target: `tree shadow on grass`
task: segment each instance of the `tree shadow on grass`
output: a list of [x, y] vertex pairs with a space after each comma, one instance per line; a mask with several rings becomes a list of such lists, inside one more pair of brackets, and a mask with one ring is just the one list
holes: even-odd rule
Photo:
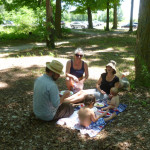
[[119, 34], [117, 35], [112, 35], [106, 36], [108, 35], [98, 36], [87, 36], [76, 38], [77, 39], [66, 40], [66, 42], [63, 42], [62, 40], [62, 44], [56, 45], [56, 47], [54, 50], [50, 50], [46, 48], [34, 48], [31, 50], [25, 50], [17, 52], [11, 53], [10, 52], [8, 56], [5, 57], [17, 57], [36, 56], [43, 56], [48, 55], [56, 57], [64, 57], [69, 59], [74, 54], [74, 50], [78, 47], [80, 47], [84, 49], [85, 51], [85, 59], [90, 59], [88, 58], [94, 59], [95, 57], [97, 58], [102, 56], [105, 57], [101, 59], [105, 60], [109, 55], [110, 54], [103, 56], [102, 52], [103, 54], [104, 50], [106, 53], [105, 53], [106, 55], [108, 51], [109, 52], [110, 47], [112, 49], [111, 51], [112, 52], [119, 54], [120, 57], [126, 57], [133, 56], [135, 43], [136, 41], [135, 36], [131, 36], [124, 34]]

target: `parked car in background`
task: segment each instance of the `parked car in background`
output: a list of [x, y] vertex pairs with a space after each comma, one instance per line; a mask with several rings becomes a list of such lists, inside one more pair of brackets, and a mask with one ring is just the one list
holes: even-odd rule
[[88, 27], [88, 21], [83, 21], [83, 24], [86, 24]]
[[93, 27], [102, 25], [100, 21], [96, 20], [94, 20], [93, 23]]
[[132, 23], [138, 27], [138, 23], [136, 22]]
[[3, 24], [0, 24], [5, 27], [10, 26], [15, 26], [15, 25], [13, 21], [5, 20], [7, 21], [3, 21]]
[[[130, 26], [129, 22], [128, 24], [122, 25], [121, 28], [129, 28]], [[133, 23], [132, 27], [135, 28], [137, 28], [138, 25]]]
[[84, 29], [88, 27], [88, 25], [84, 23], [77, 21], [73, 22], [72, 23], [71, 21], [70, 26], [72, 29], [78, 28], [80, 28]]

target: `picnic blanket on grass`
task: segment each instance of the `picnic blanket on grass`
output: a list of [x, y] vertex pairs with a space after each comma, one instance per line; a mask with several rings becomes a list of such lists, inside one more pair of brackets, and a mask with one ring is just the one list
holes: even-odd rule
[[[64, 125], [72, 129], [76, 129], [80, 131], [81, 134], [87, 134], [91, 137], [93, 137], [97, 135], [105, 126], [108, 123], [113, 121], [113, 119], [109, 121], [105, 122], [103, 118], [100, 118], [97, 122], [93, 123], [91, 123], [89, 127], [84, 127], [79, 124], [78, 112], [81, 107], [83, 107], [83, 105], [79, 105], [81, 106], [76, 107], [74, 113], [68, 118], [63, 118], [59, 119], [56, 123], [59, 125]], [[105, 112], [106, 111], [102, 111], [101, 108], [108, 106], [107, 102], [106, 101], [102, 101], [102, 103], [101, 101], [99, 107], [94, 106], [93, 108], [92, 108], [96, 115], [99, 115]], [[117, 109], [117, 110], [119, 113], [123, 112], [126, 108], [127, 106], [124, 104], [120, 104]], [[113, 114], [110, 112], [108, 112], [106, 116], [107, 117], [111, 116]]]

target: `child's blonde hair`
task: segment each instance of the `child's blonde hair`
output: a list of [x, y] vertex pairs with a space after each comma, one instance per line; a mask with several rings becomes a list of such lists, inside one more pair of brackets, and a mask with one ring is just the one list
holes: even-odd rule
[[96, 101], [95, 96], [91, 94], [90, 94], [85, 96], [84, 105], [87, 106], [93, 103], [93, 106]]
[[114, 87], [113, 86], [110, 90], [112, 95], [116, 96], [118, 93], [118, 88]]

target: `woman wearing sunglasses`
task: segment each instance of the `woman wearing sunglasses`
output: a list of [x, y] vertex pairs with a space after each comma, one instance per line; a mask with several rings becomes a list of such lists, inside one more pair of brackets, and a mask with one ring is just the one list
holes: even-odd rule
[[87, 63], [82, 60], [82, 58], [84, 54], [82, 49], [81, 48], [77, 48], [74, 53], [74, 58], [73, 60], [69, 60], [67, 63], [66, 68], [66, 85], [68, 89], [69, 90], [73, 91], [75, 93], [83, 89], [83, 86], [85, 81], [88, 77], [89, 73], [88, 75], [88, 68]]

